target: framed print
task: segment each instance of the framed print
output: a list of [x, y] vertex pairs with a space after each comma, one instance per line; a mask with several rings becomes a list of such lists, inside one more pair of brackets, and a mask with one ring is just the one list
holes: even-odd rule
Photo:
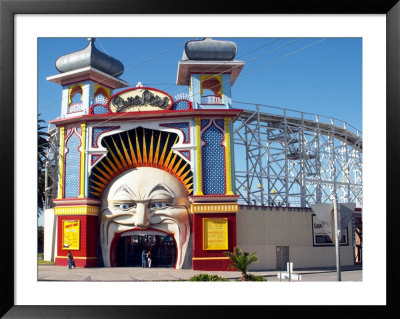
[[[6, 318], [92, 318], [141, 318], [223, 316], [237, 317], [261, 307], [261, 312], [306, 315], [311, 305], [332, 306], [332, 313], [339, 314], [345, 305], [370, 305], [385, 306], [385, 310], [393, 311], [395, 280], [376, 280], [381, 266], [387, 277], [394, 276], [393, 228], [396, 223], [395, 196], [397, 171], [399, 83], [400, 4], [396, 1], [323, 1], [317, 4], [312, 1], [272, 1], [262, 10], [256, 3], [246, 3], [245, 8], [221, 3], [181, 4], [177, 2], [149, 1], [43, 1], [0, 1], [0, 26], [1, 34], [0, 57], [0, 127], [3, 154], [0, 158], [3, 178], [2, 198], [5, 205], [2, 216], [3, 236], [0, 289], [1, 293], [0, 315]], [[36, 256], [32, 249], [36, 249], [37, 159], [38, 76], [46, 77], [52, 74], [38, 74], [38, 39], [49, 38], [166, 38], [183, 38], [214, 37], [218, 38], [273, 37], [275, 33], [279, 37], [354, 37], [363, 38], [363, 77], [363, 104], [370, 107], [363, 115], [363, 132], [366, 124], [365, 144], [366, 164], [365, 207], [374, 207], [365, 214], [367, 229], [374, 232], [365, 234], [366, 277], [345, 292], [339, 285], [323, 283], [291, 283], [290, 289], [285, 283], [206, 283], [124, 282], [79, 281], [67, 282], [37, 280]], [[91, 240], [84, 240], [88, 229], [94, 225], [93, 218], [99, 211], [94, 210], [82, 217], [64, 217], [57, 234], [64, 245], [58, 251], [76, 253], [83, 247], [89, 252], [94, 251]], [[232, 233], [231, 219], [208, 214], [198, 225], [200, 231], [207, 233], [207, 237], [198, 239], [198, 246], [208, 253], [226, 249]], [[148, 90], [144, 95], [113, 95], [113, 112], [125, 108], [129, 102], [132, 108], [148, 107], [169, 109], [174, 107], [172, 99], [166, 92]], [[60, 192], [71, 192], [79, 202], [86, 187], [96, 196], [105, 187], [102, 181], [111, 175], [113, 168], [97, 174], [101, 177], [88, 186], [83, 183], [85, 159], [77, 153], [75, 158], [78, 169], [69, 174], [81, 177], [74, 187], [62, 186]], [[129, 148], [130, 135], [125, 139], [109, 140], [115, 153], [121, 165], [128, 165], [132, 157], [123, 154], [143, 154], [143, 148]], [[202, 96], [206, 104], [223, 104], [222, 98], [217, 96], [227, 82], [223, 75], [210, 77], [198, 76], [201, 91], [212, 87], [211, 80], [220, 86], [213, 96]], [[74, 95], [84, 95], [83, 77], [67, 91], [65, 109], [72, 113], [81, 111], [81, 101]], [[145, 146], [147, 169], [159, 156], [147, 151], [156, 147], [158, 135], [153, 136], [143, 129], [138, 138]], [[123, 86], [123, 80], [107, 85], [94, 84], [89, 88], [110, 98], [109, 89], [113, 84]], [[204, 160], [183, 142], [180, 154], [188, 160]], [[233, 183], [229, 174], [221, 174], [221, 188], [231, 197]], [[182, 124], [174, 131], [188, 139], [196, 133]], [[229, 131], [229, 119], [215, 124], [216, 133]], [[97, 142], [94, 132], [83, 146], [77, 142], [76, 146], [93, 148]], [[91, 151], [88, 163], [94, 166], [103, 153]], [[65, 129], [66, 136], [82, 134], [89, 122], [76, 128], [74, 133]], [[333, 292], [334, 298], [322, 300], [318, 293], [323, 290]], [[171, 170], [182, 175], [185, 168], [170, 162]], [[154, 205], [161, 209], [171, 204], [165, 197]], [[347, 308], [348, 315], [358, 315], [364, 308]], [[106, 112], [107, 106], [90, 109], [92, 114]], [[201, 130], [213, 124], [198, 121], [196, 129]], [[350, 227], [345, 237], [347, 247], [352, 242]], [[83, 266], [86, 259], [93, 258], [87, 255], [76, 258]], [[213, 153], [209, 156], [221, 156], [225, 161], [227, 152]], [[373, 301], [371, 291], [383, 291]], [[127, 203], [117, 203], [118, 209], [126, 210]], [[272, 200], [276, 197], [274, 189], [269, 195]], [[87, 205], [92, 205], [95, 199], [89, 199]], [[143, 57], [143, 64], [152, 58]], [[254, 88], [246, 94], [256, 94]], [[70, 203], [64, 203], [66, 213]], [[126, 49], [122, 46], [117, 49], [122, 52]], [[162, 236], [155, 230], [153, 236]], [[138, 81], [137, 87], [146, 86]], [[158, 48], [163, 53], [168, 48]], [[242, 235], [234, 233], [235, 239]], [[386, 109], [382, 102], [386, 99]], [[192, 186], [188, 183], [185, 190]]]

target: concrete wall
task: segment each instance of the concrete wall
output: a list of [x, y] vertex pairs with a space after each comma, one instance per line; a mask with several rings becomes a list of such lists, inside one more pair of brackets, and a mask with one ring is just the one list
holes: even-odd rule
[[43, 259], [46, 261], [54, 261], [55, 259], [56, 253], [55, 248], [56, 250], [56, 219], [54, 213], [54, 208], [50, 209], [48, 209], [44, 210], [44, 244]]
[[[263, 207], [242, 206], [237, 215], [237, 245], [246, 252], [256, 252], [259, 258], [259, 262], [250, 265], [249, 270], [276, 270], [276, 246], [289, 246], [289, 256], [290, 260], [293, 264], [294, 269], [304, 268], [325, 267], [332, 267], [336, 266], [335, 249], [334, 245], [330, 246], [317, 247], [313, 247], [312, 215], [312, 211], [307, 209]], [[348, 245], [340, 247], [341, 266], [354, 265], [354, 256], [353, 249], [351, 223], [348, 224]]]

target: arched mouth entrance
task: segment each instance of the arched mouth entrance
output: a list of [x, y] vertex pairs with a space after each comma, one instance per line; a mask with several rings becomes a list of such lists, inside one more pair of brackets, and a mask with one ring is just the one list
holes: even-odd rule
[[168, 234], [156, 231], [127, 231], [129, 232], [122, 233], [118, 240], [116, 247], [116, 262], [115, 266], [120, 267], [142, 267], [142, 257], [141, 257], [143, 249], [151, 252], [152, 261], [151, 263], [151, 267], [170, 267], [174, 268], [176, 263], [177, 251], [176, 245], [173, 236]]

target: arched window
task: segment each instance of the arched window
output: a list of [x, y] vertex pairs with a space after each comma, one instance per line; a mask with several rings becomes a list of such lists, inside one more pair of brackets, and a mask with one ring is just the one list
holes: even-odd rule
[[102, 87], [97, 87], [94, 96], [94, 100], [95, 100], [94, 104], [99, 104], [106, 105], [109, 97], [109, 93]]
[[82, 86], [80, 85], [74, 85], [76, 86], [72, 86], [69, 91], [69, 107], [68, 112], [70, 113], [80, 111], [82, 110], [82, 103], [83, 93]]
[[201, 104], [222, 104], [222, 79], [221, 75], [202, 75], [200, 76], [201, 88]]

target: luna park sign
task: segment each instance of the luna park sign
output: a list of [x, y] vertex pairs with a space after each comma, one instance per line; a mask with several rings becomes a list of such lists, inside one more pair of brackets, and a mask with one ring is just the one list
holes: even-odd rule
[[128, 112], [143, 111], [162, 110], [166, 110], [172, 105], [173, 101], [171, 97], [167, 93], [157, 90], [149, 88], [132, 88], [124, 91], [110, 98], [109, 107], [112, 112]]

